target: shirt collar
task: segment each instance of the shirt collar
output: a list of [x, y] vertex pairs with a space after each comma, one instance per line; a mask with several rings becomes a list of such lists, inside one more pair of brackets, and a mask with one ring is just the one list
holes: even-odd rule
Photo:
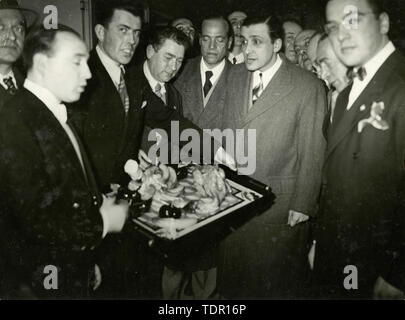
[[162, 94], [166, 92], [165, 87], [165, 83], [157, 81], [152, 75], [149, 68], [147, 61], [147, 59], [144, 63], [143, 68], [144, 74], [153, 92], [155, 91], [155, 88], [158, 83], [161, 85], [161, 91], [160, 91]]
[[218, 65], [211, 69], [209, 68], [203, 58], [201, 58], [200, 69], [201, 75], [201, 79], [203, 86], [206, 80], [205, 78], [206, 76], [205, 72], [207, 71], [211, 71], [213, 74], [211, 78], [210, 77], [210, 81], [214, 86], [221, 75], [225, 67], [225, 59], [222, 60]]
[[3, 87], [7, 88], [7, 86], [4, 81], [4, 79], [11, 77], [14, 84], [17, 89], [17, 85], [14, 73], [12, 69], [5, 75], [1, 74], [0, 75], [0, 81], [3, 86]]
[[212, 68], [209, 68], [203, 58], [201, 58], [201, 70], [204, 75], [206, 71], [212, 71], [213, 73], [213, 77], [215, 77], [218, 75], [220, 75], [223, 70], [225, 66], [225, 59], [222, 60], [218, 65], [211, 69]]
[[228, 60], [233, 63], [233, 58], [236, 58], [236, 62], [239, 63], [245, 62], [244, 61], [244, 56], [243, 52], [239, 53], [238, 55], [234, 55], [231, 51], [228, 56]]
[[[388, 58], [395, 50], [393, 43], [390, 40], [377, 54], [366, 63], [363, 66], [366, 71], [366, 76], [363, 81], [367, 81], [368, 79], [372, 79], [379, 69]], [[357, 71], [358, 67], [354, 69]]]
[[281, 66], [282, 64], [282, 60], [277, 53], [275, 64], [268, 69], [264, 71], [256, 70], [253, 74], [253, 89], [260, 81], [260, 73], [262, 74], [263, 88], [264, 89], [265, 89], [274, 76]]
[[28, 79], [26, 79], [23, 86], [32, 93], [45, 104], [48, 109], [52, 112], [59, 122], [66, 123], [67, 119], [67, 115], [66, 106], [62, 104], [60, 100], [56, 98], [54, 94], [47, 89], [35, 83]]
[[116, 62], [107, 55], [104, 51], [99, 44], [96, 47], [96, 51], [100, 59], [100, 60], [110, 76], [117, 88], [120, 82], [121, 74], [121, 68], [124, 72], [125, 71], [124, 66]]

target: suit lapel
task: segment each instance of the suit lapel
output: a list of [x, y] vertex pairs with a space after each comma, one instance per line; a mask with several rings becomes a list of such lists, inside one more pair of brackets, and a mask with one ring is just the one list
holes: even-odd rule
[[193, 98], [194, 103], [191, 109], [193, 119], [199, 119], [201, 115], [204, 110], [202, 90], [201, 71], [200, 65], [202, 57], [195, 59], [191, 62], [194, 64], [190, 66], [190, 70], [195, 70], [198, 72], [192, 72], [190, 77], [185, 88], [188, 96]]
[[63, 159], [67, 159], [67, 162], [73, 165], [85, 183], [87, 183], [78, 157], [70, 139], [65, 131], [49, 109], [37, 97], [23, 87], [23, 93], [28, 97], [24, 101], [29, 101], [24, 109], [27, 123], [32, 125], [32, 129], [41, 145], [45, 149], [47, 154], [53, 155], [58, 152], [63, 154]]
[[[221, 100], [225, 99], [224, 98], [224, 93], [226, 89], [226, 82], [227, 76], [226, 76], [230, 67], [230, 63], [226, 58], [225, 61], [225, 66], [221, 74], [211, 95], [205, 107], [205, 108], [202, 109], [198, 119], [206, 115], [208, 116], [212, 114], [218, 114], [218, 110], [217, 109], [221, 106], [222, 106]], [[201, 93], [201, 89], [202, 87], [200, 85], [200, 95]], [[200, 82], [201, 84], [201, 79]]]
[[[339, 107], [339, 111], [337, 110], [342, 116], [336, 115], [336, 124], [333, 123], [330, 131], [329, 144], [326, 155], [326, 160], [340, 142], [351, 132], [361, 119], [369, 118], [372, 103], [380, 101], [380, 97], [382, 96], [385, 84], [388, 79], [390, 74], [395, 66], [396, 52], [394, 52], [384, 63], [374, 76], [370, 82], [357, 99], [348, 111], [346, 110], [347, 104], [347, 99], [339, 97], [337, 103], [337, 107]], [[346, 89], [350, 90], [351, 86]], [[347, 94], [349, 92], [343, 91]], [[335, 123], [335, 116], [333, 121]]]
[[[291, 86], [291, 72], [287, 63], [284, 60], [281, 66], [265, 89], [260, 97], [250, 109], [247, 114], [245, 122], [245, 125], [261, 115], [268, 110], [276, 106], [279, 101], [281, 100], [291, 92], [293, 88]], [[250, 91], [251, 83], [248, 88], [249, 92], [248, 96], [250, 97]]]

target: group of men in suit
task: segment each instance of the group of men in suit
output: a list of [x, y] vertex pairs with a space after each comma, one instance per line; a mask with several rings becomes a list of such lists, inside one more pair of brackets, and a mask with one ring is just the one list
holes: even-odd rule
[[[313, 298], [401, 298], [405, 287], [404, 150], [405, 60], [388, 39], [389, 19], [377, 0], [329, 0], [326, 8], [327, 36], [322, 38], [318, 49], [333, 53], [342, 65], [352, 71], [352, 83], [334, 73], [328, 77], [338, 91], [333, 113], [328, 110], [325, 86], [311, 73], [293, 64], [281, 53], [283, 36], [282, 25], [274, 15], [243, 17], [239, 40], [245, 63], [234, 65], [228, 60], [233, 28], [226, 19], [214, 16], [203, 20], [200, 39], [201, 56], [188, 60], [173, 86], [171, 82], [180, 70], [188, 44], [186, 35], [175, 28], [160, 29], [149, 41], [143, 65], [127, 68], [139, 43], [143, 12], [131, 1], [111, 1], [98, 12], [95, 29], [98, 44], [90, 53], [76, 32], [65, 26], [53, 31], [39, 27], [27, 37], [23, 55], [29, 73], [19, 92], [0, 109], [1, 235], [5, 273], [13, 271], [17, 276], [5, 282], [7, 295], [47, 298], [70, 297], [90, 297], [92, 289], [117, 290], [115, 297], [131, 296], [127, 287], [138, 287], [137, 297], [160, 297], [155, 293], [162, 289], [166, 298], [185, 298], [184, 271], [165, 266], [131, 235], [110, 236], [124, 229], [129, 204], [117, 201], [110, 183], [126, 184], [129, 178], [122, 172], [125, 160], [136, 157], [139, 148], [147, 148], [152, 129], [158, 128], [170, 133], [171, 121], [179, 122], [180, 130], [192, 128], [203, 134], [202, 129], [244, 130], [245, 138], [235, 141], [235, 150], [225, 150], [215, 142], [211, 157], [232, 167], [235, 152], [249, 154], [248, 131], [256, 132], [255, 158], [256, 169], [252, 177], [270, 186], [277, 200], [269, 210], [256, 216], [225, 239], [219, 248], [207, 253], [209, 262], [193, 267], [189, 294], [195, 298], [284, 298], [305, 297], [309, 272], [310, 222], [314, 224]], [[45, 266], [57, 266], [57, 290], [47, 290]], [[346, 24], [348, 6], [357, 8], [356, 28]], [[348, 285], [346, 270], [348, 266], [356, 270]], [[13, 56], [1, 52], [0, 68], [5, 56], [13, 63]], [[0, 10], [0, 19], [11, 17], [9, 12]], [[15, 7], [18, 18], [12, 21], [23, 21], [19, 8]], [[72, 104], [67, 111], [63, 103]]]

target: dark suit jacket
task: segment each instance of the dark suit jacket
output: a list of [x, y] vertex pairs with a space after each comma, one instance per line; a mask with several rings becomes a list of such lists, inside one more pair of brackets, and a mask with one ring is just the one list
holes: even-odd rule
[[[333, 122], [330, 128], [325, 163], [323, 173], [323, 188], [321, 200], [321, 213], [319, 217], [317, 234], [317, 245], [315, 261], [315, 273], [322, 284], [341, 288], [344, 277], [343, 268], [347, 265], [353, 265], [358, 268], [359, 290], [351, 290], [350, 294], [370, 298], [372, 287], [379, 275], [404, 289], [404, 268], [392, 273], [393, 256], [398, 256], [399, 252], [403, 251], [405, 238], [404, 209], [404, 186], [405, 178], [404, 163], [405, 141], [405, 59], [397, 50], [385, 62], [349, 110], [346, 109], [350, 87], [346, 88], [338, 97]], [[370, 124], [358, 133], [358, 122], [370, 116], [372, 102], [383, 102], [385, 106], [382, 117], [389, 124], [389, 129], [385, 131], [377, 129]], [[394, 265], [402, 261], [397, 259]]]
[[123, 170], [126, 161], [130, 158], [137, 159], [137, 154], [140, 144], [143, 128], [145, 109], [141, 108], [143, 99], [142, 90], [137, 79], [133, 77], [128, 70], [124, 75], [130, 103], [129, 113], [126, 116], [120, 96], [113, 82], [98, 56], [96, 51], [92, 49], [88, 63], [92, 76], [87, 85], [86, 89], [78, 103], [73, 104], [73, 118], [78, 127], [90, 159], [94, 167], [97, 180], [103, 191], [107, 189], [110, 183], [123, 183], [127, 181], [127, 175]]
[[234, 66], [229, 76], [228, 93], [225, 114], [225, 128], [244, 129], [244, 141], [237, 141], [246, 151], [249, 143], [247, 136], [249, 129], [255, 130], [256, 147], [250, 157], [250, 161], [256, 160], [256, 167], [252, 177], [271, 187], [276, 196], [275, 203], [271, 209], [252, 219], [233, 234], [225, 242], [223, 248], [223, 261], [220, 274], [222, 294], [230, 298], [286, 298], [296, 297], [295, 287], [302, 285], [306, 263], [306, 253], [305, 249], [308, 239], [306, 224], [302, 224], [292, 228], [287, 225], [289, 210], [294, 210], [314, 217], [316, 213], [321, 181], [321, 173], [325, 143], [322, 133], [322, 126], [326, 109], [326, 96], [322, 83], [312, 74], [297, 67], [283, 59], [283, 63], [260, 97], [250, 109], [248, 107], [251, 99], [252, 81], [252, 73], [247, 71], [243, 64]]
[[190, 128], [201, 130], [191, 122], [182, 116], [182, 107], [180, 95], [171, 84], [167, 84], [168, 106], [164, 105], [162, 101], [153, 93], [143, 73], [143, 65], [135, 66], [128, 69], [124, 75], [130, 103], [128, 115], [126, 115], [118, 92], [107, 71], [102, 64], [95, 50], [92, 50], [88, 64], [92, 73], [92, 77], [89, 81], [86, 89], [79, 102], [74, 105], [73, 117], [79, 128], [86, 148], [96, 173], [97, 180], [102, 190], [108, 189], [109, 184], [113, 182], [125, 185], [130, 178], [123, 170], [126, 161], [131, 158], [137, 160], [145, 127], [162, 129], [170, 133], [171, 121], [179, 121], [180, 131]]
[[[9, 94], [5, 88], [1, 85], [0, 86], [0, 110], [1, 110], [4, 104], [14, 96], [10, 94]], [[20, 72], [15, 68], [13, 68], [14, 75], [17, 83], [17, 87], [20, 88], [23, 86], [24, 78]]]
[[[92, 265], [92, 249], [100, 243], [103, 229], [103, 224], [99, 209], [100, 201], [95, 183], [85, 154], [82, 149], [83, 160], [87, 169], [87, 182], [74, 148], [64, 130], [48, 108], [34, 95], [25, 89], [21, 89], [12, 100], [8, 102], [0, 112], [0, 133], [1, 227], [2, 246], [7, 256], [6, 273], [16, 280], [27, 283], [39, 298], [74, 298], [85, 297], [88, 289], [88, 278]], [[58, 290], [45, 290], [43, 283], [45, 276], [44, 267], [48, 265], [55, 265], [58, 269]], [[9, 289], [13, 290], [15, 283], [11, 283]]]
[[[179, 137], [171, 137], [171, 128], [173, 121], [178, 121], [180, 135], [184, 130], [193, 129], [199, 133], [200, 141], [200, 150], [203, 150], [204, 134], [201, 128], [196, 125], [187, 118], [183, 116], [183, 110], [182, 97], [175, 87], [170, 83], [165, 83], [166, 93], [166, 106], [162, 100], [153, 93], [143, 71], [143, 64], [133, 69], [133, 76], [139, 81], [138, 83], [143, 93], [143, 99], [146, 101], [145, 122], [146, 127], [143, 136], [142, 147], [147, 153], [149, 149], [155, 142], [148, 142], [148, 135], [151, 129], [160, 129], [166, 132], [170, 141], [174, 139], [173, 144], [180, 147], [184, 146], [186, 142], [178, 141]], [[219, 147], [220, 143], [212, 140], [211, 145], [212, 149], [210, 155], [211, 157]], [[201, 152], [201, 156], [203, 156], [203, 152]], [[169, 152], [171, 147], [169, 146]], [[206, 160], [212, 160], [210, 158]]]
[[181, 94], [183, 103], [184, 115], [186, 117], [202, 128], [212, 129], [217, 128], [223, 129], [222, 128], [227, 81], [229, 71], [232, 67], [232, 64], [225, 58], [225, 66], [209, 99], [205, 107], [204, 108], [200, 66], [202, 57], [200, 56], [188, 61], [187, 62], [182, 72], [174, 84]]

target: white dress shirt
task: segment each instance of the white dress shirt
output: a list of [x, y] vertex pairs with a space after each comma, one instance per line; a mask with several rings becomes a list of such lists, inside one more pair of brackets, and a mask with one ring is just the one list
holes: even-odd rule
[[263, 88], [263, 90], [265, 90], [267, 86], [280, 68], [282, 64], [282, 60], [277, 53], [276, 60], [276, 61], [273, 66], [272, 66], [268, 69], [264, 71], [256, 70], [253, 74], [253, 83], [252, 88], [255, 88], [260, 82], [260, 73], [262, 74]]
[[353, 85], [349, 95], [349, 99], [347, 107], [347, 110], [349, 110], [360, 95], [370, 82], [374, 76], [383, 64], [388, 58], [396, 49], [391, 41], [372, 58], [366, 63], [363, 66], [366, 71], [366, 75], [362, 81], [357, 77], [353, 79]]
[[[202, 58], [200, 63], [200, 67], [201, 81], [202, 85], [201, 90], [203, 98], [203, 102], [204, 108], [207, 103], [219, 79], [225, 67], [225, 59], [222, 60], [218, 65], [211, 69], [209, 68], [203, 58]], [[211, 71], [213, 74], [210, 79], [212, 86], [205, 97], [204, 96], [204, 90], [203, 90], [206, 79], [206, 71]]]
[[102, 63], [113, 82], [117, 89], [119, 85], [121, 76], [121, 68], [125, 73], [125, 69], [124, 66], [116, 62], [107, 55], [99, 45], [96, 46], [96, 51], [100, 59], [101, 63]]
[[[82, 157], [80, 150], [79, 145], [74, 134], [71, 129], [66, 122], [67, 120], [67, 113], [66, 106], [59, 100], [47, 89], [33, 82], [28, 79], [26, 79], [23, 86], [32, 93], [45, 104], [45, 105], [52, 113], [58, 121], [68, 136], [73, 146], [80, 163], [86, 180], [87, 180], [86, 170], [85, 170]], [[108, 227], [108, 219], [102, 214], [103, 224], [103, 239], [107, 233]]]
[[160, 93], [164, 96], [166, 92], [165, 85], [165, 83], [157, 81], [152, 75], [149, 68], [147, 61], [145, 61], [143, 67], [144, 74], [153, 92], [155, 92], [156, 85], [159, 84], [160, 84], [161, 88]]
[[229, 52], [228, 56], [228, 60], [233, 64], [234, 64], [233, 62], [233, 58], [236, 58], [236, 64], [239, 64], [244, 62], [244, 56], [243, 52], [242, 52], [235, 56], [232, 52]]
[[5, 83], [4, 80], [5, 79], [11, 77], [15, 87], [18, 89], [18, 88], [15, 77], [13, 71], [14, 70], [10, 70], [10, 72], [9, 72], [5, 75], [0, 74], [0, 83], [7, 91], [8, 87]]

